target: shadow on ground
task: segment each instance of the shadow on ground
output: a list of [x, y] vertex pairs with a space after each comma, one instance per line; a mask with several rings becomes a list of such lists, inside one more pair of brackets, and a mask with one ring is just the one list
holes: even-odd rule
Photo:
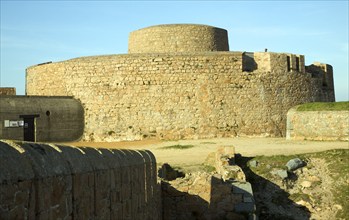
[[[295, 219], [300, 220], [306, 220], [310, 219], [310, 211], [306, 207], [298, 205], [288, 198], [291, 195], [274, 183], [263, 177], [258, 175], [251, 170], [247, 165], [248, 163], [254, 157], [244, 157], [240, 155], [236, 157], [236, 164], [240, 166], [244, 172], [246, 176], [248, 182], [252, 184], [253, 191], [256, 204], [256, 213], [259, 217], [260, 220], [274, 220], [278, 219], [287, 220]], [[293, 180], [297, 178], [296, 174], [289, 177]]]

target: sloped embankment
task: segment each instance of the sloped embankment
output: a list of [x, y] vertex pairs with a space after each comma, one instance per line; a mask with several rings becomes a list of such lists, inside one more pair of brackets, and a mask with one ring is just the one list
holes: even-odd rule
[[[237, 161], [241, 166], [246, 174], [247, 180], [251, 182], [254, 192], [256, 203], [257, 213], [261, 219], [348, 219], [349, 215], [349, 206], [348, 202], [349, 196], [349, 150], [329, 150], [329, 151], [307, 154], [284, 156], [276, 156], [241, 157]], [[304, 163], [302, 166], [294, 170], [288, 170], [286, 166], [287, 162], [295, 158], [300, 158]]]

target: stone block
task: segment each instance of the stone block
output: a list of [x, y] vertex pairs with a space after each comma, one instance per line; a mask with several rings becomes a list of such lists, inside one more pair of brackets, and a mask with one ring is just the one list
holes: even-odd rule
[[276, 169], [278, 170], [274, 170], [270, 171], [271, 174], [279, 176], [281, 179], [284, 179], [288, 178], [288, 172], [286, 170], [280, 169]]
[[255, 167], [254, 168], [258, 166], [258, 162], [255, 160], [253, 160], [249, 162], [249, 164], [251, 167]]
[[236, 194], [242, 194], [253, 195], [252, 187], [250, 183], [248, 182], [232, 182], [233, 189], [233, 193]]
[[304, 166], [305, 164], [306, 163], [299, 158], [295, 158], [290, 160], [286, 163], [286, 166], [289, 171], [293, 171], [299, 168]]

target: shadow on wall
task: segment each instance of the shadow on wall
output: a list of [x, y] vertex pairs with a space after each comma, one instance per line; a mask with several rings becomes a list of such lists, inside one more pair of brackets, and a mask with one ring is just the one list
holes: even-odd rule
[[190, 220], [199, 219], [209, 219], [205, 216], [207, 209], [208, 211], [209, 203], [197, 195], [191, 195], [188, 193], [179, 191], [167, 182], [161, 182], [162, 186], [163, 214], [163, 220], [177, 220], [186, 219]]
[[256, 202], [256, 212], [260, 219], [272, 220], [277, 219], [284, 219], [282, 220], [293, 219], [306, 220], [310, 219], [310, 211], [306, 207], [298, 205], [289, 199], [290, 194], [285, 191], [277, 185], [265, 178], [254, 173], [247, 165], [248, 163], [254, 157], [238, 157], [236, 163], [241, 167], [245, 174], [247, 179], [252, 185], [254, 194], [254, 198]]
[[163, 216], [163, 220], [180, 220], [195, 219], [200, 220], [229, 219], [240, 220], [255, 219], [255, 206], [250, 184], [249, 183], [232, 181], [224, 181], [218, 176], [207, 175], [203, 178], [199, 175], [190, 180], [189, 183], [185, 180], [174, 187], [172, 182], [162, 182]]

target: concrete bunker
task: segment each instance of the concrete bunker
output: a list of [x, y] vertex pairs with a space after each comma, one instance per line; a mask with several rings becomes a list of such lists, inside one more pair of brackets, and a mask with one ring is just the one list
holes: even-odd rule
[[0, 138], [5, 139], [9, 139], [31, 141], [42, 141], [56, 142], [75, 141], [80, 139], [84, 130], [84, 110], [80, 102], [70, 97], [56, 97], [34, 96], [2, 96], [0, 100]]

